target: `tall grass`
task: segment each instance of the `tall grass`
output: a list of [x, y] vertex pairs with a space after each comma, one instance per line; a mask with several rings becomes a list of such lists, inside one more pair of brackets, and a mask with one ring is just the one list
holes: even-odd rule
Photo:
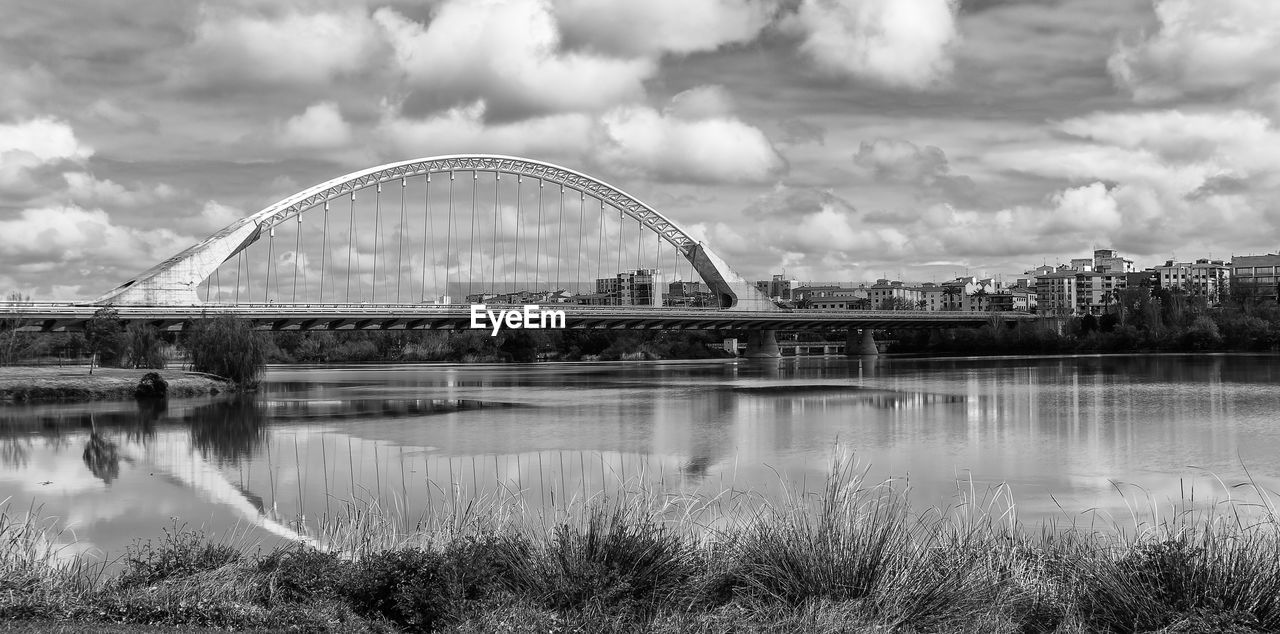
[[792, 489], [774, 501], [733, 492], [710, 499], [669, 495], [636, 476], [606, 494], [579, 496], [551, 510], [525, 507], [521, 491], [506, 489], [477, 497], [451, 481], [419, 518], [405, 518], [403, 505], [372, 500], [342, 504], [321, 516], [314, 539], [321, 549], [301, 546], [256, 551], [246, 543], [215, 542], [175, 526], [163, 539], [135, 545], [110, 574], [59, 556], [50, 527], [34, 514], [0, 516], [0, 617], [341, 631], [636, 631], [1161, 632], [1280, 631], [1280, 525], [1265, 491], [1256, 489], [1262, 502], [1227, 501], [1219, 505], [1161, 515], [1155, 505], [1102, 532], [1074, 526], [1027, 531], [1018, 522], [1007, 489], [959, 489], [952, 507], [913, 510], [906, 482], [868, 482], [850, 456], [837, 456], [821, 490]]

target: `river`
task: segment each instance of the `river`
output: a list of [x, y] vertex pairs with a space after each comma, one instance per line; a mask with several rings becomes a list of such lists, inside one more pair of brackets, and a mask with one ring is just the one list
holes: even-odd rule
[[0, 407], [0, 496], [12, 517], [33, 509], [56, 529], [67, 554], [119, 555], [135, 539], [155, 538], [176, 524], [224, 536], [237, 530], [253, 539], [296, 539], [301, 528], [352, 501], [374, 501], [409, 521], [450, 495], [486, 499], [517, 496], [531, 509], [546, 509], [643, 481], [652, 489], [713, 497], [729, 490], [777, 499], [785, 490], [818, 490], [836, 452], [853, 454], [870, 483], [894, 479], [918, 508], [956, 504], [957, 492], [1014, 504], [1024, 525], [1129, 521], [1133, 509], [1162, 508], [1197, 495], [1197, 503], [1245, 495], [1252, 483], [1275, 489], [1280, 475], [1280, 356], [1231, 354], [968, 358], [811, 358], [753, 361], [271, 367], [253, 398], [182, 399], [158, 405], [132, 402], [16, 405]]

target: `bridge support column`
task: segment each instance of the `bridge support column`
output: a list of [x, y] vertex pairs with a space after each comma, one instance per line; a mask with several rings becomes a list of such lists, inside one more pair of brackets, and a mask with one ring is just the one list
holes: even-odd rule
[[850, 328], [847, 333], [845, 352], [846, 356], [852, 357], [861, 356], [877, 356], [879, 352], [874, 340], [872, 328], [865, 328], [860, 330], [855, 328]]
[[782, 355], [773, 330], [752, 330], [748, 332], [747, 347], [744, 357], [749, 358], [754, 358], [758, 359], [767, 358], [780, 358]]

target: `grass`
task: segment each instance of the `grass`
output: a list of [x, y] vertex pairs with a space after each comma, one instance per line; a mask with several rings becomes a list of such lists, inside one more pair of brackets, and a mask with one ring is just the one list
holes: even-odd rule
[[127, 369], [121, 368], [95, 368], [91, 376], [86, 366], [2, 366], [0, 370], [0, 403], [48, 400], [132, 400], [140, 379], [149, 372], [157, 372], [168, 384], [170, 397], [200, 396], [226, 391], [230, 388], [226, 382], [204, 375], [176, 370]]
[[375, 503], [350, 504], [322, 521], [315, 538], [324, 550], [302, 546], [263, 551], [245, 543], [216, 542], [176, 525], [157, 540], [137, 543], [111, 567], [62, 556], [50, 523], [33, 511], [0, 513], [0, 618], [23, 631], [55, 631], [59, 628], [143, 631], [166, 627], [314, 631], [436, 631], [469, 632], [582, 631], [726, 632], [731, 631], [888, 632], [1260, 632], [1280, 630], [1280, 522], [1266, 492], [1256, 488], [1259, 502], [1230, 501], [1205, 509], [1162, 514], [1152, 505], [1123, 530], [1049, 527], [1033, 533], [1018, 525], [1006, 490], [958, 491], [953, 507], [912, 511], [909, 488], [897, 482], [868, 483], [849, 459], [837, 459], [821, 492], [793, 492], [775, 503], [732, 492], [711, 500], [671, 497], [636, 484], [617, 493], [583, 500], [544, 516], [524, 508], [517, 493], [474, 499], [455, 487], [440, 505], [412, 523]]

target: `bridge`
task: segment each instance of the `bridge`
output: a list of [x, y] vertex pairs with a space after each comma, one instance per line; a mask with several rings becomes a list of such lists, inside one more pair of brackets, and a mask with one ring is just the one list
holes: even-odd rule
[[0, 304], [0, 318], [27, 330], [78, 330], [99, 308], [110, 307], [122, 318], [169, 329], [215, 314], [233, 314], [270, 330], [461, 329], [473, 327], [471, 305], [536, 305], [563, 311], [567, 328], [744, 330], [749, 333], [749, 356], [778, 356], [775, 330], [849, 329], [849, 350], [875, 351], [872, 332], [876, 328], [934, 328], [1016, 322], [1035, 318], [1030, 314], [909, 311], [794, 310], [780, 307], [676, 222], [618, 188], [574, 170], [531, 159], [493, 155], [449, 155], [398, 162], [365, 169], [310, 187], [233, 223], [89, 302]]

